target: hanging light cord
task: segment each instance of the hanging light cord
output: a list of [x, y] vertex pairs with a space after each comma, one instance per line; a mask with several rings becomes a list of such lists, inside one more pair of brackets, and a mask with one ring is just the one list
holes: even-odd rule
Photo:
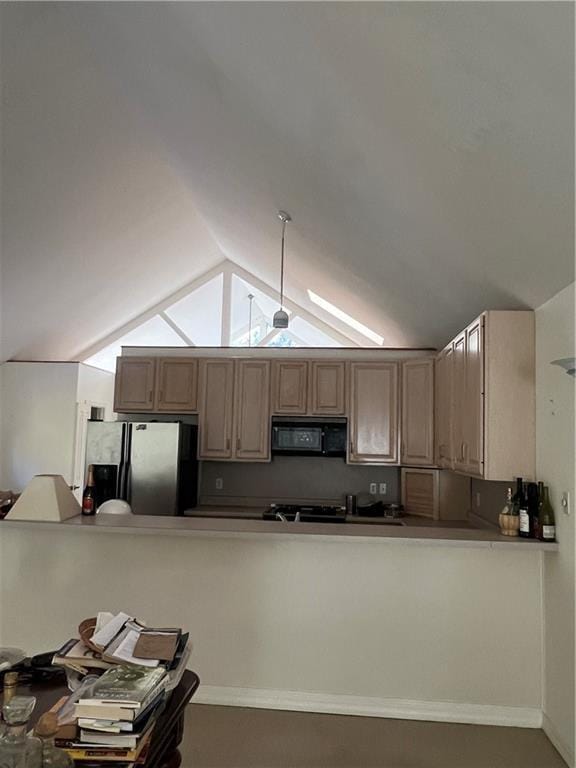
[[249, 304], [249, 323], [248, 342], [248, 346], [251, 347], [252, 325], [252, 310], [254, 295], [250, 293], [248, 294]]
[[281, 268], [280, 291], [280, 308], [283, 309], [283, 302], [284, 280], [284, 264], [285, 242], [285, 232], [287, 221], [288, 220], [284, 219], [282, 221], [281, 251]]

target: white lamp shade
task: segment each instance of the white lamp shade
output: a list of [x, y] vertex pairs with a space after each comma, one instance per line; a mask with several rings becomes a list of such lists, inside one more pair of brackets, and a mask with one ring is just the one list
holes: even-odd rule
[[81, 507], [61, 475], [36, 475], [28, 484], [12, 508], [4, 519], [11, 520], [44, 521], [63, 521], [81, 514]]

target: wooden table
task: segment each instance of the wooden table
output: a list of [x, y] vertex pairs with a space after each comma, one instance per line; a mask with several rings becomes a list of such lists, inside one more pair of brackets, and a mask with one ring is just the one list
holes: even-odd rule
[[[192, 671], [186, 670], [179, 684], [172, 692], [154, 728], [144, 768], [178, 768], [181, 758], [178, 748], [183, 736], [184, 720], [186, 707], [195, 693], [200, 683], [198, 676]], [[23, 695], [27, 693], [37, 698], [37, 704], [31, 720], [32, 725], [45, 712], [63, 696], [69, 694], [69, 690], [62, 684], [39, 682], [24, 686], [19, 686], [19, 694]], [[113, 762], [101, 763], [109, 768], [114, 766]], [[77, 766], [82, 766], [82, 762], [78, 762]], [[90, 763], [94, 765], [97, 761]]]

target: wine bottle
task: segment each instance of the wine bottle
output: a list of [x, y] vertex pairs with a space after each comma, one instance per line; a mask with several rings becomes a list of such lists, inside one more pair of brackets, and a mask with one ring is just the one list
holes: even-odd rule
[[536, 538], [539, 526], [538, 522], [539, 510], [539, 502], [538, 487], [536, 483], [528, 483], [527, 488], [527, 504], [529, 520], [529, 534], [531, 538]]
[[82, 514], [87, 516], [96, 514], [96, 502], [95, 498], [96, 494], [96, 488], [94, 480], [94, 476], [93, 465], [89, 465], [87, 483], [82, 495]]
[[514, 508], [519, 517], [519, 535], [522, 537], [530, 537], [530, 525], [527, 502], [524, 492], [524, 487], [522, 477], [517, 477], [517, 487], [513, 499]]
[[547, 486], [543, 486], [543, 492], [539, 512], [539, 529], [540, 536], [541, 541], [554, 542], [556, 539], [555, 518], [553, 509], [549, 499], [549, 490]]
[[507, 536], [518, 536], [519, 521], [518, 516], [515, 511], [512, 499], [512, 488], [508, 487], [507, 492], [506, 502], [499, 516], [499, 522], [501, 534]]

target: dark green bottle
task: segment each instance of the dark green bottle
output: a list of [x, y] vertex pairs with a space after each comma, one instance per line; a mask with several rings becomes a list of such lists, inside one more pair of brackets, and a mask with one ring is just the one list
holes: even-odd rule
[[526, 496], [524, 490], [524, 486], [522, 478], [518, 476], [516, 492], [513, 498], [513, 501], [515, 513], [519, 515], [519, 536], [527, 538], [531, 536], [530, 525], [530, 520], [528, 512], [528, 506]]
[[539, 498], [538, 487], [536, 483], [528, 483], [526, 491], [527, 506], [529, 519], [529, 534], [531, 538], [536, 538], [539, 526], [538, 522], [539, 514]]

